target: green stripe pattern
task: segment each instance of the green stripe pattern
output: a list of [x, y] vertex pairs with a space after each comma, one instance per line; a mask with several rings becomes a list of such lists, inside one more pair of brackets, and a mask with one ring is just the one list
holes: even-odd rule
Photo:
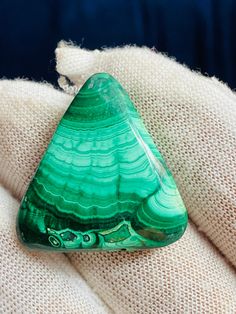
[[59, 124], [32, 180], [22, 201], [17, 218], [17, 232], [20, 240], [30, 248], [65, 251], [70, 250], [129, 250], [158, 247], [167, 245], [179, 239], [185, 231], [187, 223], [187, 213], [173, 178], [162, 157], [145, 127], [137, 111], [126, 92], [112, 76], [106, 73], [98, 73], [89, 78], [75, 97]]

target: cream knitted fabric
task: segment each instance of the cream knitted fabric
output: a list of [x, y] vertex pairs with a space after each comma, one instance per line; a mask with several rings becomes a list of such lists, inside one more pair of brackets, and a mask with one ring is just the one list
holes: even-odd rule
[[[166, 160], [175, 177], [192, 218], [231, 262], [236, 264], [235, 249], [236, 236], [235, 231], [235, 196], [234, 192], [235, 158], [234, 126], [235, 116], [236, 97], [229, 89], [216, 81], [193, 73], [165, 57], [146, 49], [131, 48], [113, 49], [102, 52], [88, 52], [75, 47], [60, 46], [57, 50], [57, 67], [59, 72], [67, 77], [79, 87], [90, 74], [100, 71], [106, 71], [116, 76], [128, 91], [142, 115], [145, 123]], [[182, 239], [169, 247], [147, 251], [131, 253], [75, 253], [67, 254], [72, 264], [78, 271], [73, 282], [65, 276], [74, 269], [68, 264], [69, 271], [65, 270], [68, 263], [63, 255], [35, 253], [27, 253], [16, 241], [14, 231], [14, 222], [18, 204], [5, 192], [0, 194], [3, 227], [8, 223], [1, 240], [3, 254], [0, 269], [1, 278], [6, 278], [3, 282], [3, 304], [6, 313], [11, 313], [10, 308], [15, 306], [10, 296], [19, 294], [25, 300], [30, 300], [28, 310], [32, 313], [58, 313], [62, 299], [68, 294], [68, 303], [64, 312], [75, 313], [108, 311], [105, 302], [109, 307], [111, 312], [122, 314], [145, 313], [223, 313], [232, 314], [236, 312], [236, 283], [234, 270], [221, 256], [216, 248], [191, 224]], [[59, 119], [71, 101], [71, 97], [46, 85], [17, 80], [0, 82], [0, 180], [17, 199], [21, 198]], [[23, 282], [21, 288], [14, 289], [15, 281], [9, 278], [9, 267]], [[35, 308], [38, 304], [48, 304], [47, 294], [52, 296], [55, 308], [46, 305], [41, 311]], [[74, 302], [72, 290], [78, 291], [77, 300], [78, 304]], [[33, 282], [33, 288], [23, 292], [29, 282]], [[63, 285], [63, 294], [59, 294], [59, 285]], [[38, 291], [38, 298], [43, 298], [41, 303], [35, 296]], [[64, 85], [66, 91], [74, 90]], [[90, 287], [101, 299], [96, 298]], [[82, 281], [81, 274], [88, 286]], [[16, 262], [12, 256], [17, 256]]]

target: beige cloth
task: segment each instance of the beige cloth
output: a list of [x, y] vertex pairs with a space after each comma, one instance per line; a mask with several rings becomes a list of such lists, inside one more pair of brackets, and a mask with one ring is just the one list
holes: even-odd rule
[[52, 86], [20, 80], [0, 82], [0, 181], [16, 199], [20, 200], [60, 118], [72, 99], [67, 93], [75, 92], [92, 73], [105, 71], [115, 76], [127, 90], [141, 114], [147, 127], [175, 177], [192, 221], [182, 239], [168, 247], [146, 251], [135, 252], [48, 254], [38, 252], [30, 253], [17, 242], [15, 234], [15, 216], [19, 205], [3, 187], [0, 191], [0, 250], [0, 273], [2, 284], [0, 289], [0, 307], [6, 313], [58, 313], [60, 309], [65, 313], [192, 313], [221, 313], [232, 314], [236, 312], [236, 279], [233, 267], [236, 263], [236, 130], [236, 96], [230, 89], [216, 80], [194, 73], [166, 57], [148, 49], [129, 47], [90, 52], [62, 43], [56, 51], [57, 59], [57, 70], [62, 76], [59, 82], [66, 93], [56, 90]]

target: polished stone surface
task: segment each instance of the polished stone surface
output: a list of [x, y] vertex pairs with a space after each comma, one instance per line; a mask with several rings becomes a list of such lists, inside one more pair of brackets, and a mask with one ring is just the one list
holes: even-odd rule
[[173, 178], [128, 95], [117, 81], [107, 73], [98, 73], [89, 78], [76, 96], [61, 120], [22, 201], [17, 218], [17, 233], [22, 242], [31, 248], [66, 251], [71, 250], [112, 250], [125, 249], [129, 250], [165, 246], [179, 239], [185, 231], [187, 223], [187, 213]]

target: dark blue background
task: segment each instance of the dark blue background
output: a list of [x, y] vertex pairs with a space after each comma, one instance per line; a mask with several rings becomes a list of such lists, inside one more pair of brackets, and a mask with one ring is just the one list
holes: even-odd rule
[[171, 56], [175, 56], [178, 61], [186, 63], [190, 67], [220, 78], [234, 88], [236, 87], [236, 0], [88, 0], [0, 0], [0, 76], [11, 78], [22, 76], [40, 80], [44, 79], [52, 82], [56, 82], [57, 76], [55, 70], [54, 50], [58, 41], [62, 39], [74, 41], [83, 47], [92, 49], [104, 46], [113, 46], [133, 43], [139, 45], [155, 46], [159, 51], [167, 52]]

